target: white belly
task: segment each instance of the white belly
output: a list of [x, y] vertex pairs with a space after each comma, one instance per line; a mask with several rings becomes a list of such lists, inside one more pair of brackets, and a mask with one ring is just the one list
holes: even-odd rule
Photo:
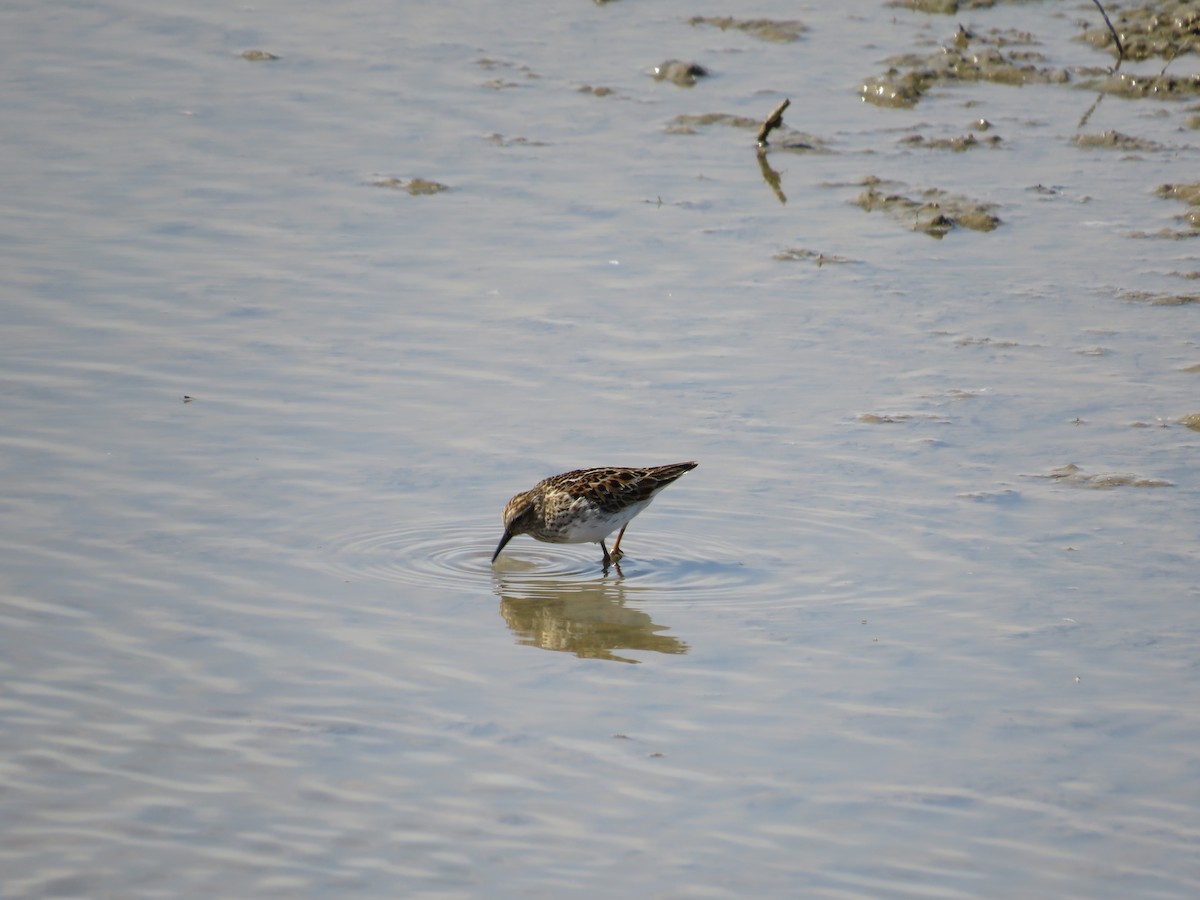
[[569, 523], [551, 541], [558, 543], [578, 543], [599, 542], [623, 526], [649, 505], [649, 500], [628, 506], [615, 513], [606, 513], [590, 508], [586, 501], [578, 500], [571, 508], [567, 516]]

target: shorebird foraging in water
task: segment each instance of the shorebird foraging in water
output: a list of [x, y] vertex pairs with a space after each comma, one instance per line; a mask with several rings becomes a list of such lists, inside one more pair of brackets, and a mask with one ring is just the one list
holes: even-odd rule
[[[503, 512], [504, 533], [492, 558], [493, 564], [510, 539], [526, 533], [540, 541], [554, 543], [600, 543], [605, 568], [621, 559], [620, 542], [630, 521], [648, 506], [657, 493], [697, 465], [694, 461], [674, 464], [641, 468], [603, 467], [570, 471], [544, 479], [529, 490], [518, 494], [509, 501]], [[611, 554], [603, 541], [618, 527], [620, 531]]]

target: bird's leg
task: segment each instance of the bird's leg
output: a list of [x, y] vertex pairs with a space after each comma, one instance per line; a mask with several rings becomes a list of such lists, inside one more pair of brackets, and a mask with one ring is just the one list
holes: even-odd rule
[[624, 577], [618, 561], [619, 557], [615, 555], [615, 547], [613, 554], [610, 554], [602, 540], [600, 543], [605, 554], [602, 561], [603, 573], [606, 577], [611, 568], [615, 568], [616, 572], [619, 577]]
[[620, 543], [628, 524], [627, 522], [621, 529], [619, 533], [613, 549], [611, 553], [611, 557], [614, 562], [619, 561], [624, 555], [620, 548]]

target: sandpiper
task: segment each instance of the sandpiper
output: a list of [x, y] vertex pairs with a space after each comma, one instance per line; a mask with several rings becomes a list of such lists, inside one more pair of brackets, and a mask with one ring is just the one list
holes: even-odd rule
[[[595, 542], [600, 544], [605, 568], [621, 559], [620, 543], [629, 522], [645, 508], [659, 491], [699, 464], [691, 461], [644, 468], [603, 467], [570, 471], [544, 479], [529, 490], [518, 494], [509, 501], [503, 512], [504, 533], [492, 558], [493, 563], [507, 543], [516, 535], [527, 534], [540, 541], [554, 543], [578, 543]], [[618, 528], [619, 532], [611, 554], [603, 541]]]

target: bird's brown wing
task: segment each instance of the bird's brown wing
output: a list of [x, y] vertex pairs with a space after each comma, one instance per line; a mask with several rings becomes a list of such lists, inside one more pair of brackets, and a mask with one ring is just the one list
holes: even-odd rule
[[617, 512], [629, 506], [649, 500], [660, 490], [697, 466], [694, 461], [644, 468], [606, 467], [573, 471], [556, 478], [562, 480], [555, 486], [577, 497], [582, 497], [607, 512]]

